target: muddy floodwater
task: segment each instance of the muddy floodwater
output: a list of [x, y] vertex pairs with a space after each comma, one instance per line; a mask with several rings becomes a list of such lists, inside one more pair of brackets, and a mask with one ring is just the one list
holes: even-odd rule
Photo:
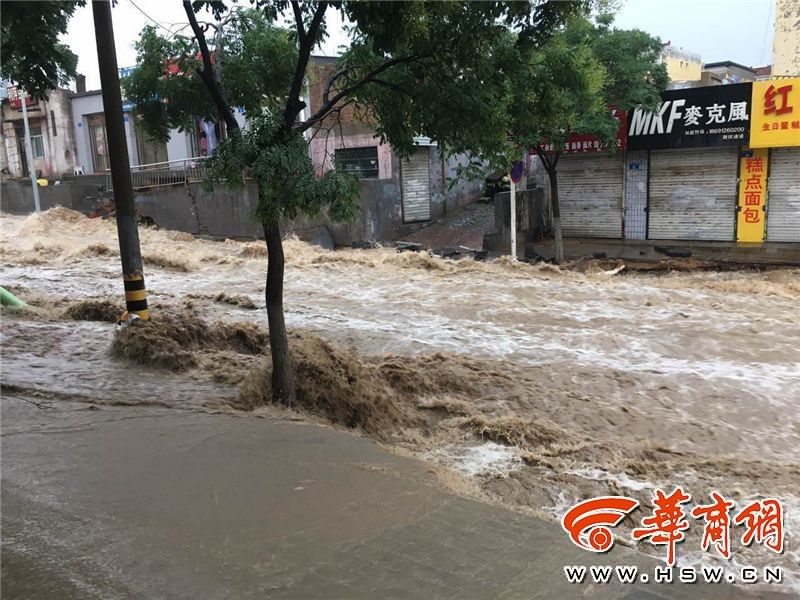
[[[556, 518], [577, 500], [600, 494], [625, 494], [650, 507], [654, 487], [683, 485], [700, 504], [716, 489], [740, 505], [762, 496], [776, 496], [784, 502], [785, 552], [780, 556], [733, 541], [733, 564], [781, 564], [789, 584], [799, 590], [800, 560], [800, 269], [608, 273], [613, 265], [590, 265], [585, 272], [497, 260], [484, 263], [453, 261], [388, 249], [327, 251], [287, 239], [286, 316], [298, 357], [302, 413], [370, 436], [395, 449], [430, 461], [446, 486], [482, 500]], [[269, 368], [263, 352], [266, 323], [263, 294], [266, 255], [261, 242], [203, 241], [182, 233], [148, 229], [140, 231], [154, 326], [117, 332], [111, 320], [123, 309], [114, 223], [56, 208], [37, 216], [1, 218], [1, 284], [32, 304], [30, 310], [3, 310], [2, 332], [4, 393], [107, 404], [156, 404], [183, 410], [269, 412], [269, 394], [258, 384]], [[692, 534], [678, 551], [683, 565], [712, 560]], [[173, 319], [168, 333], [158, 329], [159, 315]], [[662, 552], [644, 542], [641, 550], [660, 556]]]

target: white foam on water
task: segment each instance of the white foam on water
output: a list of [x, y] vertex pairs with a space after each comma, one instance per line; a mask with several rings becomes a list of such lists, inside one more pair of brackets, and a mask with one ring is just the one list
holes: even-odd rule
[[523, 465], [519, 449], [490, 442], [475, 446], [451, 445], [433, 450], [425, 454], [424, 458], [449, 467], [459, 472], [469, 476], [487, 475], [501, 477], [511, 472], [521, 469]]
[[636, 491], [641, 491], [647, 489], [654, 489], [655, 485], [649, 482], [641, 481], [630, 478], [625, 472], [613, 473], [597, 468], [582, 468], [566, 472], [589, 480], [611, 482], [615, 483], [620, 487]]

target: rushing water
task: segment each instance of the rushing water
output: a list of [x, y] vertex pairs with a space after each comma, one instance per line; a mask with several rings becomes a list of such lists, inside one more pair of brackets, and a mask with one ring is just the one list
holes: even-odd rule
[[[797, 510], [800, 456], [800, 269], [611, 275], [598, 268], [588, 274], [500, 261], [486, 264], [448, 261], [389, 249], [328, 252], [288, 240], [285, 304], [288, 327], [308, 330], [368, 357], [389, 353], [412, 356], [441, 352], [489, 360], [520, 388], [470, 399], [480, 410], [518, 419], [545, 419], [578, 438], [615, 448], [594, 462], [531, 468], [493, 446], [487, 452], [452, 438], [419, 450], [422, 456], [475, 477], [485, 476], [484, 491], [508, 503], [557, 512], [580, 496], [608, 487], [647, 494], [655, 483], [735, 486], [738, 494], [778, 494]], [[18, 315], [2, 320], [4, 384], [61, 395], [116, 402], [150, 401], [184, 408], [220, 408], [237, 393], [231, 385], [179, 374], [148, 370], [109, 357], [113, 326], [104, 323], [65, 321], [57, 310], [82, 298], [118, 298], [122, 296], [113, 224], [57, 209], [38, 217], [2, 217], [2, 284], [46, 308], [47, 317]], [[264, 252], [259, 243], [201, 241], [173, 232], [143, 230], [142, 239], [148, 289], [155, 310], [173, 311], [191, 302], [205, 319], [267, 322], [265, 311], [213, 300], [221, 292], [263, 306]], [[633, 449], [647, 446], [692, 454], [696, 458], [673, 461], [665, 472], [642, 459], [635, 475], [620, 470], [632, 465]], [[799, 531], [789, 531], [789, 568], [796, 570]], [[496, 455], [509, 467], [504, 478], [490, 462]], [[796, 514], [788, 514], [786, 524], [800, 527]]]

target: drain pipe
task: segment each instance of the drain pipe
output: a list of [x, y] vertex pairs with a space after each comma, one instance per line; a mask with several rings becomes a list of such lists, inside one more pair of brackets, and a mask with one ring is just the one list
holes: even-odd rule
[[23, 307], [27, 306], [24, 302], [19, 299], [3, 287], [0, 287], [0, 302], [3, 306], [18, 307]]

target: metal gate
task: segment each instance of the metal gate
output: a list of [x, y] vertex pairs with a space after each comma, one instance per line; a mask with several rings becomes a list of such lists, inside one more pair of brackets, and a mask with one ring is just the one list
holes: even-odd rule
[[629, 151], [625, 161], [624, 225], [626, 239], [642, 240], [646, 239], [647, 221], [647, 215], [646, 211], [648, 190], [647, 184], [648, 176], [648, 157], [646, 151]]
[[622, 233], [623, 160], [621, 152], [616, 154], [566, 155], [561, 157], [557, 166], [558, 174], [559, 205], [563, 236], [585, 237], [620, 238]]
[[402, 195], [403, 219], [406, 223], [430, 220], [429, 158], [429, 147], [424, 147], [415, 150], [408, 159], [402, 162]]
[[770, 151], [770, 161], [768, 173], [767, 234], [766, 241], [789, 242], [800, 242], [800, 147], [776, 148]]
[[673, 239], [733, 241], [736, 215], [737, 189], [738, 148], [734, 146], [717, 148], [658, 150], [650, 152], [649, 209], [648, 239]]

